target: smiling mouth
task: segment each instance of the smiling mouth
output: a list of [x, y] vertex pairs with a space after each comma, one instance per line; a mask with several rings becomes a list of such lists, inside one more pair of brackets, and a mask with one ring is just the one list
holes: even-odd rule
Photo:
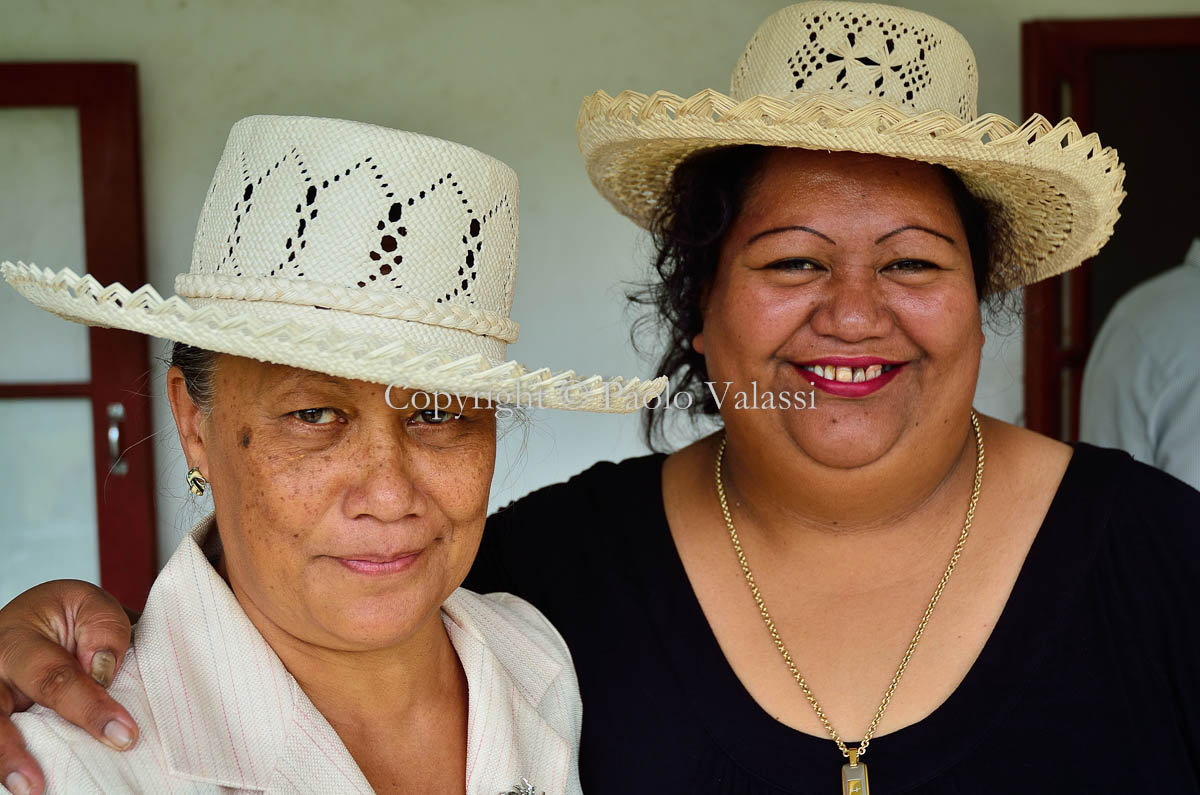
[[351, 570], [361, 574], [390, 574], [404, 571], [413, 566], [421, 554], [421, 550], [396, 556], [369, 556], [361, 558], [335, 558], [338, 563]]
[[845, 383], [859, 383], [871, 381], [893, 370], [900, 365], [884, 364], [876, 364], [863, 367], [854, 367], [814, 364], [812, 365], [799, 365], [800, 369], [814, 374], [819, 377], [829, 380]]

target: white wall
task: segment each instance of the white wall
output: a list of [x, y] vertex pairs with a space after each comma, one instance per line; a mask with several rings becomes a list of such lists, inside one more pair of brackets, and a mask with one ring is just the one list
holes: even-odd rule
[[[777, 0], [613, 0], [587, 3], [562, 0], [426, 0], [292, 0], [269, 3], [244, 0], [0, 0], [0, 60], [129, 60], [140, 67], [149, 278], [160, 291], [170, 293], [174, 274], [187, 268], [196, 217], [230, 124], [255, 112], [343, 117], [410, 129], [467, 143], [510, 163], [521, 178], [521, 270], [513, 316], [523, 327], [511, 354], [525, 363], [609, 374], [647, 374], [652, 366], [629, 351], [622, 283], [639, 278], [647, 258], [642, 236], [592, 191], [575, 146], [574, 122], [580, 99], [597, 88], [651, 90], [663, 87], [685, 95], [708, 86], [725, 89], [732, 64], [761, 19], [782, 4]], [[1030, 18], [1197, 13], [1195, 0], [914, 0], [912, 6], [943, 18], [960, 29], [975, 47], [981, 74], [980, 108], [1013, 117], [1019, 112], [1019, 24]], [[641, 452], [636, 419], [547, 413], [536, 418], [523, 454], [519, 429], [503, 443], [493, 501], [501, 504], [535, 487], [564, 478], [598, 459], [616, 459]], [[986, 411], [1013, 420], [1020, 410], [1020, 333], [1001, 340], [991, 333], [978, 403]], [[161, 555], [169, 553], [188, 520], [181, 517], [183, 466], [164, 403], [158, 401], [155, 421], [165, 432], [159, 446]]]

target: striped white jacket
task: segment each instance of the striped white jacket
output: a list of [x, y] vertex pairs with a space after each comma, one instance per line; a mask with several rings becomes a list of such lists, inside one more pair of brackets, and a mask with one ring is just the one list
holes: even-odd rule
[[[211, 517], [191, 530], [156, 580], [135, 633], [135, 641], [109, 692], [138, 720], [141, 737], [132, 751], [116, 753], [48, 710], [37, 707], [16, 716], [16, 723], [47, 776], [47, 793], [183, 793], [250, 792], [283, 793], [371, 793], [371, 788], [338, 736], [245, 615], [228, 587], [209, 563], [199, 546], [212, 527]], [[533, 606], [509, 594], [479, 595], [459, 588], [443, 605], [442, 618], [465, 671], [469, 688], [467, 787], [468, 795], [492, 795], [521, 790], [525, 778], [540, 795], [576, 795], [581, 792], [577, 768], [582, 703], [568, 649], [552, 625]], [[388, 742], [389, 731], [381, 726], [378, 741]]]

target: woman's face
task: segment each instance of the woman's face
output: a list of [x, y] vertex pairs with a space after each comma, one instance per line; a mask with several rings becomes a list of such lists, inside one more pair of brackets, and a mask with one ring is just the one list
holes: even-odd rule
[[418, 410], [424, 395], [394, 388], [387, 397], [383, 386], [223, 354], [217, 358], [212, 415], [204, 416], [187, 398], [180, 370], [171, 370], [168, 387], [185, 451], [211, 484], [227, 578], [250, 617], [260, 617], [295, 638], [325, 648], [344, 650], [378, 649], [399, 644], [432, 617], [469, 571], [481, 538], [495, 458], [496, 423], [493, 409], [469, 398], [445, 411]]
[[[921, 448], [921, 434], [936, 434], [965, 415], [972, 401], [984, 339], [966, 236], [949, 187], [935, 167], [905, 160], [849, 153], [777, 150], [770, 153], [723, 245], [717, 273], [705, 297], [703, 332], [694, 339], [719, 393], [731, 382], [721, 414], [728, 430], [758, 440], [764, 451], [788, 440], [804, 454], [827, 467], [852, 468], [873, 463], [903, 444]], [[756, 383], [758, 395], [815, 391], [815, 409], [737, 410], [732, 397], [740, 390], [750, 393]]]

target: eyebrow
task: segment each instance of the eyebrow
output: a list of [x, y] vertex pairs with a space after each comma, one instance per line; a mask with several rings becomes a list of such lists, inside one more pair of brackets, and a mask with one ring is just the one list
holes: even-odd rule
[[822, 233], [809, 227], [797, 225], [788, 226], [769, 229], [755, 234], [747, 241], [746, 245], [750, 245], [759, 239], [765, 236], [792, 231], [803, 231], [819, 237], [833, 245], [837, 245], [833, 239]]
[[879, 244], [891, 237], [905, 231], [911, 230], [915, 230], [924, 232], [942, 239], [955, 246], [956, 241], [952, 238], [940, 232], [918, 225], [907, 225], [898, 228], [882, 236], [875, 241], [875, 244]]

